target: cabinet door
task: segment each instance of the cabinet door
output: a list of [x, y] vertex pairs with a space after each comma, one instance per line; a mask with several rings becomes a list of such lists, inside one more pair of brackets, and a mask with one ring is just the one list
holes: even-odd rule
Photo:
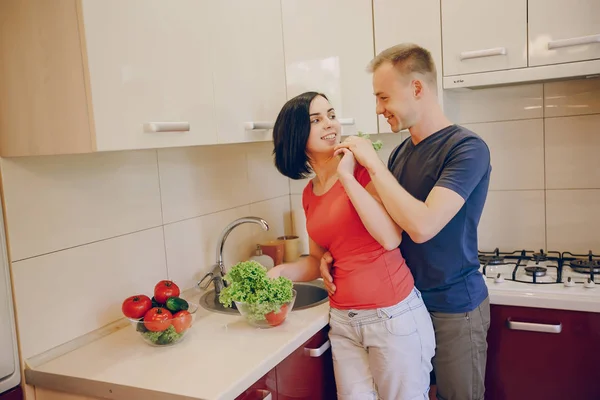
[[597, 366], [597, 357], [600, 352], [600, 314], [570, 311], [491, 305], [491, 325], [488, 334], [488, 357], [486, 376], [486, 400], [590, 399], [597, 398], [596, 382], [600, 381], [600, 370]]
[[277, 375], [277, 391], [279, 400], [333, 400], [337, 398], [330, 343], [328, 339], [328, 326], [315, 335], [290, 355], [276, 367]]
[[371, 76], [365, 69], [374, 56], [372, 20], [372, 6], [370, 0], [282, 0], [285, 62], [286, 66], [287, 96], [291, 98], [306, 91], [316, 91], [324, 93], [337, 111], [338, 118], [343, 119], [343, 134], [347, 135], [362, 131], [366, 133], [377, 133], [377, 122]]
[[266, 374], [250, 387], [237, 397], [235, 400], [278, 400], [276, 386], [277, 382], [276, 377], [276, 371], [277, 370], [273, 369]]
[[[442, 72], [441, 29], [440, 22], [440, 0], [423, 0], [416, 2], [412, 0], [373, 0], [375, 43], [375, 53], [377, 54], [385, 49], [401, 43], [413, 43], [428, 49], [433, 57], [437, 70], [437, 82], [439, 103], [443, 105]], [[390, 133], [391, 129], [385, 118], [379, 116], [379, 133]], [[403, 18], [402, 23], [398, 23], [398, 18], [403, 15], [410, 16], [420, 16], [416, 18]]]
[[15, 388], [10, 390], [3, 393], [0, 393], [0, 400], [23, 400], [23, 395], [21, 387], [17, 387]]
[[[114, 150], [211, 144], [216, 143], [212, 67], [210, 44], [216, 33], [210, 31], [210, 15], [207, 2], [194, 0], [179, 0], [176, 5], [160, 0], [82, 0], [83, 31], [85, 39], [97, 150]], [[149, 123], [174, 121], [174, 125]]]
[[600, 59], [600, 0], [528, 0], [529, 24], [529, 66], [535, 66], [595, 59]]
[[283, 51], [283, 38], [280, 0], [256, 0], [241, 2], [237, 0], [221, 0], [211, 2], [212, 35], [214, 43], [214, 77], [218, 143], [230, 143], [267, 140], [272, 140], [272, 129], [245, 129], [245, 123], [264, 122], [274, 123], [279, 111], [286, 101], [285, 67]]
[[444, 76], [527, 67], [527, 0], [453, 0], [441, 2]]

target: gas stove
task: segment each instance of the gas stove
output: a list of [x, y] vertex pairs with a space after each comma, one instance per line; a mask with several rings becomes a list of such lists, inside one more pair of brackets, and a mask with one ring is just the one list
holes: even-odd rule
[[519, 250], [511, 252], [503, 252], [497, 248], [493, 251], [479, 251], [480, 270], [484, 276], [498, 284], [508, 281], [539, 285], [559, 285], [567, 287], [578, 287], [592, 288], [596, 287], [596, 282], [600, 284], [600, 256], [590, 251], [586, 254], [576, 254], [569, 252]]

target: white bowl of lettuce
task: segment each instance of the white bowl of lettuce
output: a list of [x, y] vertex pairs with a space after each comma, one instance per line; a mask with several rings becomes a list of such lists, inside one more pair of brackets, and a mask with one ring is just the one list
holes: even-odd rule
[[272, 279], [266, 275], [267, 269], [256, 261], [246, 261], [235, 264], [224, 277], [227, 284], [221, 291], [219, 300], [225, 307], [235, 307], [250, 325], [261, 328], [271, 328], [282, 324], [293, 307], [297, 294], [293, 287], [292, 281], [283, 277]]

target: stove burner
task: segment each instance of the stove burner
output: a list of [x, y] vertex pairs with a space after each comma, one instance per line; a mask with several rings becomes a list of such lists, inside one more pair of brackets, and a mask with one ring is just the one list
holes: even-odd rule
[[571, 268], [576, 272], [581, 273], [585, 273], [589, 274], [593, 269], [593, 273], [597, 274], [600, 273], [600, 260], [594, 260], [579, 259], [575, 260], [572, 260], [570, 263]]
[[505, 260], [503, 257], [496, 255], [492, 255], [494, 256], [481, 256], [480, 259], [481, 262], [487, 265], [500, 265], [505, 264]]
[[540, 253], [533, 253], [533, 255], [531, 257], [532, 261], [536, 262], [537, 263], [548, 260], [548, 255], [541, 250], [540, 249]]
[[533, 276], [540, 277], [545, 276], [548, 268], [540, 267], [535, 266], [537, 267], [525, 267], [526, 274], [529, 276]]

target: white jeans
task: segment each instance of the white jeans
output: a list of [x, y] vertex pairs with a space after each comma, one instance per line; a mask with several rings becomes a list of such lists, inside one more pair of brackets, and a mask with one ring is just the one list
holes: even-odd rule
[[329, 337], [331, 342], [338, 400], [370, 400], [374, 399], [399, 400], [428, 399], [430, 375], [435, 348], [435, 338], [431, 318], [424, 304], [419, 291], [415, 288], [408, 297], [396, 305], [385, 308], [365, 310], [342, 310], [331, 308], [330, 313], [330, 326]]

